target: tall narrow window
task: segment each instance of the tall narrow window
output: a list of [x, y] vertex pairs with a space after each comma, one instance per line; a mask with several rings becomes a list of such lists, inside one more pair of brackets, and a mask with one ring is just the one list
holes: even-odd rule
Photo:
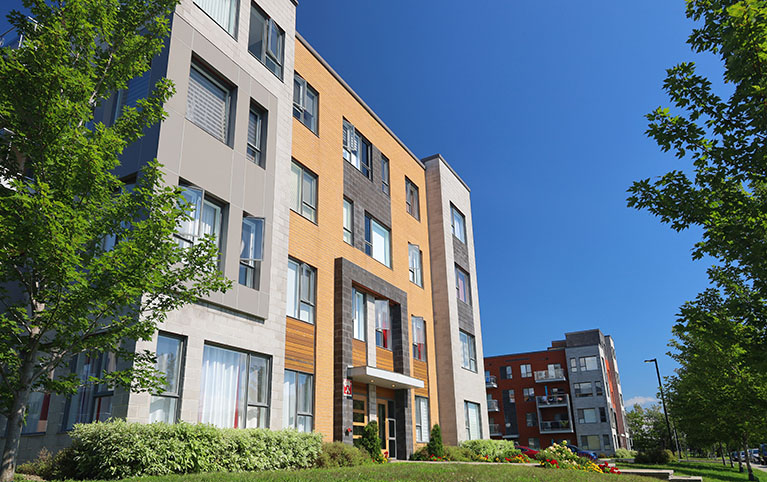
[[376, 330], [376, 346], [388, 349], [391, 349], [391, 319], [389, 301], [385, 299], [376, 299], [375, 304]]
[[288, 266], [287, 312], [288, 316], [310, 323], [314, 323], [315, 319], [315, 314], [316, 270], [308, 264], [289, 259]]
[[199, 6], [202, 10], [220, 26], [226, 30], [230, 35], [235, 36], [236, 32], [236, 26], [237, 8], [238, 4], [237, 0], [194, 0], [194, 3]]
[[149, 423], [155, 422], [176, 423], [181, 393], [181, 373], [183, 350], [183, 340], [177, 337], [161, 334], [158, 337], [156, 353], [157, 358], [156, 369], [165, 376], [166, 383], [162, 391], [151, 397]]
[[353, 245], [353, 203], [345, 198], [343, 200], [343, 238], [346, 243]]
[[501, 379], [512, 379], [512, 367], [510, 366], [501, 366], [500, 371]]
[[576, 358], [572, 357], [570, 359], [570, 368], [572, 372], [576, 372], [578, 371], [577, 362]]
[[469, 275], [462, 269], [457, 265], [455, 266], [456, 278], [456, 282], [457, 296], [459, 300], [467, 304], [471, 304], [470, 288], [470, 284]]
[[475, 337], [463, 331], [459, 331], [462, 349], [462, 367], [477, 373]]
[[382, 190], [386, 195], [390, 194], [390, 166], [389, 159], [382, 154], [381, 155], [381, 166], [382, 186]]
[[294, 428], [301, 432], [311, 432], [313, 428], [313, 375], [289, 370], [285, 370], [284, 387], [283, 396], [284, 400], [283, 417], [283, 428]]
[[187, 107], [186, 118], [225, 144], [229, 144], [229, 133], [232, 89], [219, 80], [209, 71], [194, 61], [191, 66], [187, 100]]
[[371, 159], [371, 144], [362, 136], [358, 133], [352, 124], [344, 120], [343, 127], [343, 158], [354, 166], [359, 170], [368, 178], [372, 178]]
[[91, 377], [100, 378], [116, 369], [117, 360], [114, 353], [104, 353], [102, 354], [81, 354], [73, 358], [71, 365], [73, 371], [81, 382], [78, 392], [69, 399], [63, 425], [64, 430], [70, 430], [75, 423], [88, 423], [96, 421], [105, 421], [112, 416], [112, 404], [114, 396], [114, 387], [106, 383], [94, 383], [90, 381]]
[[358, 340], [366, 341], [367, 317], [366, 294], [353, 288], [352, 298], [353, 308], [353, 337]]
[[266, 357], [250, 355], [249, 363], [247, 405], [247, 427], [256, 428], [269, 428], [269, 418], [270, 366], [270, 359]]
[[419, 286], [423, 287], [422, 272], [422, 254], [418, 245], [408, 244], [409, 252], [409, 275], [410, 281]]
[[465, 401], [465, 415], [467, 438], [469, 440], [480, 439], [482, 438], [480, 408], [479, 404], [471, 402]]
[[247, 140], [246, 157], [251, 161], [261, 167], [265, 167], [265, 159], [263, 146], [266, 121], [266, 112], [252, 105], [249, 114], [249, 122]]
[[419, 191], [417, 186], [410, 180], [406, 177], [406, 204], [407, 212], [417, 219], [420, 219], [419, 196]]
[[602, 381], [596, 381], [594, 382], [595, 390], [595, 395], [598, 396], [603, 396], [604, 392], [603, 391], [603, 385]]
[[295, 72], [294, 80], [293, 116], [316, 134], [317, 130], [318, 98], [318, 92], [313, 88], [299, 75]]
[[180, 246], [184, 247], [188, 247], [200, 241], [204, 235], [209, 235], [213, 237], [218, 247], [222, 223], [222, 212], [223, 210], [221, 206], [205, 198], [205, 192], [201, 189], [189, 186], [181, 186], [181, 193], [186, 204], [185, 209], [189, 218], [179, 223], [179, 229], [175, 235]]
[[416, 425], [416, 443], [425, 443], [429, 442], [429, 433], [430, 429], [429, 412], [428, 399], [424, 397], [416, 396], [415, 399]]
[[465, 219], [464, 215], [456, 208], [451, 204], [452, 231], [453, 235], [460, 241], [464, 244], [466, 242]]
[[528, 377], [532, 377], [532, 373], [531, 364], [521, 364], [520, 367], [521, 377], [524, 378]]
[[372, 257], [386, 266], [391, 267], [391, 255], [390, 251], [391, 235], [389, 230], [367, 214], [365, 216], [365, 252]]
[[[32, 392], [30, 393], [26, 412], [26, 417], [24, 426], [22, 428], [22, 434], [28, 434], [45, 433], [47, 429], [47, 425], [50, 402], [50, 394], [41, 392]], [[0, 433], [6, 433], [4, 431]], [[0, 425], [3, 429], [5, 428]]]
[[243, 218], [239, 275], [239, 283], [245, 286], [255, 289], [260, 289], [260, 282], [261, 264], [263, 257], [263, 241], [264, 219], [248, 216]]
[[291, 180], [292, 202], [291, 209], [313, 222], [317, 222], [317, 176], [306, 168], [294, 161], [291, 163]]
[[425, 330], [425, 322], [423, 318], [414, 316], [412, 317], [413, 333], [413, 359], [417, 360], [426, 361], [426, 354], [425, 341], [426, 337]]
[[282, 79], [283, 73], [284, 47], [285, 32], [254, 3], [251, 3], [250, 26], [248, 45], [248, 50], [253, 55], [280, 79]]

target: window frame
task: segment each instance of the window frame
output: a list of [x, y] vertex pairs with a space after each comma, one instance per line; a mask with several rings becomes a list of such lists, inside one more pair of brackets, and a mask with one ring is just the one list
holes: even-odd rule
[[[246, 140], [246, 157], [249, 161], [262, 168], [265, 168], [266, 161], [265, 150], [265, 144], [267, 128], [268, 113], [265, 109], [252, 102], [249, 110], [248, 129], [248, 134]], [[251, 128], [250, 127], [254, 116], [257, 120], [254, 130], [256, 139], [255, 143], [251, 142], [250, 135]], [[254, 153], [251, 155], [251, 150]]]
[[405, 188], [406, 210], [413, 218], [420, 221], [420, 204], [419, 189], [417, 185], [407, 177], [405, 177]]
[[[467, 436], [467, 440], [483, 439], [482, 428], [482, 424], [481, 405], [475, 402], [464, 401], [465, 413], [465, 425]], [[474, 436], [471, 432], [471, 425], [469, 416], [470, 412], [469, 408], [470, 406], [474, 407], [476, 411], [477, 418], [476, 423], [477, 421], [478, 434], [473, 434], [477, 436]]]
[[[409, 273], [409, 278], [410, 282], [422, 288], [424, 287], [423, 276], [423, 254], [420, 249], [419, 245], [408, 243]], [[414, 264], [414, 260], [418, 262]]]
[[413, 359], [416, 360], [425, 362], [427, 361], [426, 330], [425, 321], [422, 317], [411, 315], [411, 320], [413, 332]]
[[526, 412], [525, 416], [526, 424], [527, 427], [535, 427], [537, 424], [537, 414], [534, 412]]
[[[354, 245], [354, 202], [345, 197], [343, 199], [342, 211], [343, 221], [342, 219], [343, 238], [346, 243], [352, 246]], [[348, 220], [348, 226], [346, 225]]]
[[461, 363], [462, 368], [466, 369], [475, 373], [477, 373], [476, 344], [474, 335], [472, 335], [462, 330], [459, 330], [459, 335], [461, 343], [462, 360]]
[[[315, 390], [314, 374], [295, 370], [284, 369], [285, 375], [283, 385], [283, 393], [284, 397], [283, 404], [283, 429], [288, 428], [299, 429], [299, 418], [309, 419], [310, 423], [310, 429], [302, 433], [310, 433], [314, 431], [315, 403], [314, 388]], [[299, 387], [301, 386], [300, 379], [302, 376], [307, 378], [311, 386], [309, 392], [312, 401], [308, 404], [311, 410], [310, 412], [300, 410], [300, 406], [299, 399], [300, 391]], [[294, 390], [289, 395], [295, 395], [295, 409], [292, 414], [294, 422], [291, 426], [289, 419], [288, 407], [290, 407], [290, 399], [286, 394], [287, 388], [285, 384], [288, 378], [287, 375], [289, 372], [295, 374], [295, 380], [293, 384]]]
[[501, 379], [504, 380], [513, 379], [513, 375], [512, 366], [510, 365], [504, 365], [499, 368], [499, 374]]
[[[295, 299], [291, 310], [289, 305], [286, 311], [286, 316], [306, 323], [315, 324], [317, 307], [316, 299], [317, 281], [317, 271], [315, 267], [289, 256], [288, 263], [288, 270], [291, 271], [291, 266], [295, 266], [296, 277], [295, 286]], [[308, 273], [308, 281], [309, 284], [308, 293], [304, 293], [304, 275]], [[310, 314], [310, 319], [301, 318], [304, 307]], [[287, 303], [291, 302], [288, 296]]]
[[[592, 382], [588, 381], [586, 382], [579, 382], [574, 384], [575, 398], [582, 398], [589, 397], [593, 396], [593, 386]], [[584, 391], [585, 385], [588, 385], [588, 392]]]
[[[372, 154], [372, 144], [361, 134], [357, 130], [353, 124], [345, 119], [343, 119], [342, 140], [342, 156], [344, 160], [348, 162], [367, 178], [372, 181], [373, 177]], [[364, 150], [366, 162], [364, 164], [361, 153]]]
[[[415, 395], [415, 409], [416, 415], [415, 419], [416, 435], [416, 443], [428, 443], [430, 438], [430, 409], [427, 397]], [[426, 413], [427, 419], [424, 427], [424, 422], [422, 418], [423, 413], [420, 404], [423, 404], [426, 408]]]
[[[298, 120], [314, 134], [318, 134], [319, 93], [298, 73], [294, 71], [293, 117]], [[307, 98], [310, 93], [314, 96], [314, 109], [311, 113], [307, 107]], [[298, 99], [296, 99], [296, 87], [298, 87]], [[311, 120], [307, 121], [307, 116], [311, 116]]]
[[532, 364], [521, 364], [520, 367], [520, 373], [521, 378], [529, 378], [533, 376], [531, 365]]
[[219, 138], [215, 133], [210, 131], [201, 123], [190, 117], [189, 100], [189, 88], [187, 94], [187, 100], [185, 118], [205, 132], [231, 148], [232, 142], [232, 127], [234, 123], [233, 107], [234, 103], [233, 101], [236, 87], [230, 82], [202, 61], [193, 56], [190, 66], [189, 82], [191, 85], [192, 75], [191, 71], [193, 70], [209, 81], [215, 87], [225, 93], [226, 97], [225, 101], [223, 125], [224, 129], [223, 138]]
[[515, 400], [515, 390], [513, 389], [503, 389], [502, 391], [502, 395], [504, 399], [508, 399], [509, 404], [510, 403], [516, 403]]
[[231, 25], [225, 26], [220, 23], [201, 5], [195, 0], [193, 3], [209, 17], [216, 24], [223, 29], [232, 37], [236, 39], [237, 37], [238, 22], [239, 4], [239, 0], [231, 0], [230, 8], [227, 16]]
[[[453, 236], [461, 242], [466, 244], [466, 219], [464, 214], [459, 210], [451, 202], [451, 227]], [[456, 235], [456, 214], [458, 215], [461, 222], [460, 231], [461, 236]]]
[[[96, 406], [96, 399], [110, 399], [110, 406], [113, 401], [114, 388], [104, 383], [97, 384], [89, 381], [90, 376], [101, 377], [104, 367], [103, 357], [115, 357], [114, 353], [106, 352], [102, 353], [79, 353], [71, 358], [70, 369], [82, 382], [76, 393], [67, 397], [64, 413], [61, 423], [61, 431], [66, 432], [72, 430], [73, 425], [79, 423], [93, 423]], [[74, 396], [78, 398], [80, 409], [72, 419], [71, 425], [69, 424], [71, 412], [74, 408], [73, 403]], [[81, 366], [81, 356], [85, 358]], [[117, 362], [115, 358], [115, 368]], [[83, 400], [84, 396], [88, 399]]]
[[[365, 215], [365, 252], [366, 254], [387, 267], [392, 268], [391, 237], [391, 229], [387, 227], [374, 218], [373, 216], [366, 212]], [[384, 261], [374, 256], [375, 251], [375, 247], [373, 235], [373, 230], [374, 224], [387, 233], [385, 240], [386, 245], [384, 249], [385, 254], [388, 254], [387, 259]]]
[[[387, 350], [392, 351], [392, 340], [391, 336], [392, 332], [391, 309], [390, 303], [388, 299], [378, 299], [374, 298], [375, 314], [375, 338], [376, 346]], [[387, 323], [379, 323], [379, 306], [386, 306], [386, 315], [384, 319]]]
[[[367, 300], [368, 296], [366, 292], [360, 290], [353, 286], [352, 293], [352, 312], [353, 334], [353, 339], [365, 342], [367, 341]], [[362, 307], [358, 306], [361, 299]], [[357, 316], [360, 314], [362, 315], [361, 319]]]
[[382, 188], [382, 192], [388, 196], [390, 196], [391, 189], [390, 182], [390, 161], [386, 156], [381, 153], [381, 166]]
[[[295, 179], [291, 178], [291, 181], [297, 181], [295, 185], [295, 199], [291, 199], [291, 210], [296, 213], [315, 224], [318, 224], [318, 210], [319, 184], [318, 177], [316, 174], [294, 159], [292, 159], [291, 168], [291, 175], [298, 175]], [[304, 190], [304, 182], [308, 179], [313, 187], [313, 198], [307, 201]]]
[[[599, 370], [598, 356], [594, 355], [590, 356], [579, 357], [579, 365], [580, 371], [595, 371]], [[588, 368], [590, 359], [594, 359], [594, 368]]]
[[[471, 286], [471, 281], [469, 273], [467, 272], [457, 264], [455, 265], [456, 283], [456, 289], [457, 299], [462, 302], [470, 306], [472, 305]], [[462, 299], [461, 294], [460, 284], [461, 278], [463, 278], [464, 294], [465, 295]]]
[[535, 396], [536, 398], [534, 387], [524, 387], [523, 390], [523, 401], [527, 402], [531, 402], [535, 401]]
[[[285, 36], [285, 30], [280, 27], [256, 2], [251, 1], [248, 41], [248, 52], [277, 77], [282, 81], [284, 77]], [[257, 53], [251, 48], [254, 44], [253, 27], [253, 15], [254, 11], [260, 15], [264, 28], [261, 32], [261, 51]], [[271, 48], [272, 35], [275, 28], [278, 35], [278, 45], [281, 52], [273, 52]], [[274, 64], [274, 71], [270, 65], [269, 60]]]
[[[177, 423], [179, 419], [183, 390], [184, 372], [186, 356], [187, 337], [171, 333], [160, 331], [158, 333], [155, 354], [160, 344], [161, 337], [177, 341], [179, 344], [179, 358], [177, 362], [177, 366], [175, 375], [177, 380], [177, 387], [175, 393], [167, 390], [153, 394], [150, 400], [150, 423], [160, 420], [151, 421], [151, 403], [156, 398], [171, 398], [176, 401], [174, 413], [171, 415], [172, 423]], [[156, 363], [156, 369], [159, 370]]]
[[215, 214], [214, 230], [213, 234], [218, 252], [218, 262], [220, 266], [222, 256], [221, 239], [225, 225], [224, 221], [226, 210], [226, 205], [222, 202], [211, 199], [206, 190], [186, 183], [181, 183], [178, 187], [185, 191], [196, 192], [200, 202], [194, 205], [194, 213], [191, 222], [194, 226], [195, 233], [180, 233], [179, 229], [174, 232], [174, 236], [181, 247], [188, 248], [199, 243], [202, 238], [206, 235], [201, 233], [203, 228], [202, 217], [206, 206], [214, 210]]
[[[578, 424], [587, 424], [598, 423], [598, 413], [596, 408], [578, 408], [577, 411]], [[593, 421], [587, 421], [586, 415], [587, 411], [594, 414], [594, 418]]]
[[[239, 263], [238, 283], [251, 289], [260, 290], [261, 266], [263, 262], [264, 254], [265, 219], [261, 217], [251, 216], [244, 213], [241, 226], [241, 246], [244, 248], [245, 223], [252, 223], [256, 226], [260, 225], [260, 247], [257, 248], [260, 253], [260, 258], [242, 258], [243, 253], [241, 248]], [[245, 271], [245, 281], [243, 284], [243, 268]], [[251, 243], [255, 242], [254, 239]]]

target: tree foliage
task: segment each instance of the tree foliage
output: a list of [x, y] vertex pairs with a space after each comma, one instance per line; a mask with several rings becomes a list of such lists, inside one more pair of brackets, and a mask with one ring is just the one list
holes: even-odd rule
[[673, 446], [670, 440], [668, 440], [668, 433], [663, 412], [657, 403], [645, 409], [637, 403], [626, 414], [627, 422], [631, 435], [634, 449], [645, 452], [651, 450], [668, 448]]
[[149, 339], [167, 313], [212, 291], [225, 290], [229, 285], [217, 268], [217, 249], [210, 238], [190, 248], [182, 248], [172, 239], [178, 222], [188, 215], [177, 188], [163, 186], [160, 164], [151, 161], [137, 176], [131, 189], [114, 174], [122, 150], [165, 116], [163, 105], [175, 90], [168, 79], [158, 81], [152, 93], [134, 107], [126, 107], [113, 125], [94, 121], [94, 111], [115, 92], [149, 68], [151, 59], [162, 50], [176, 0], [76, 0], [47, 3], [43, 0], [23, 0], [34, 22], [18, 12], [8, 14], [9, 22], [25, 37], [21, 48], [0, 50], [0, 231], [0, 367], [0, 414], [9, 418], [1, 479], [12, 477], [18, 440], [30, 391], [72, 394], [81, 382], [74, 375], [51, 377], [55, 370], [75, 354], [115, 352], [122, 361], [119, 371], [102, 375], [105, 382], [135, 390], [157, 387], [162, 381], [155, 372], [152, 353], [135, 353], [123, 340]]

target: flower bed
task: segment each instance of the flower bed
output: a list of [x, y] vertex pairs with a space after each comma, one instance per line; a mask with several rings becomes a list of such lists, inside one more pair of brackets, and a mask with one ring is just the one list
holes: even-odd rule
[[537, 457], [543, 467], [553, 469], [579, 470], [583, 471], [599, 473], [608, 473], [619, 474], [620, 472], [615, 467], [611, 467], [606, 461], [604, 464], [598, 465], [589, 459], [577, 456], [568, 448], [564, 445], [555, 444], [538, 453]]

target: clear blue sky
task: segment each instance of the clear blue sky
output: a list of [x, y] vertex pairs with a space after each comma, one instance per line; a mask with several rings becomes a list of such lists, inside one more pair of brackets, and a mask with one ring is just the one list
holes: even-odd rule
[[[658, 356], [662, 373], [669, 374], [674, 364], [665, 354], [678, 307], [705, 287], [705, 262], [691, 262], [690, 251], [698, 233], [675, 233], [647, 213], [626, 208], [626, 190], [633, 181], [685, 166], [645, 137], [645, 113], [667, 101], [661, 87], [666, 69], [683, 60], [695, 60], [714, 80], [722, 76], [717, 59], [692, 54], [685, 42], [693, 24], [684, 17], [684, 0], [647, 0], [628, 2], [610, 0], [527, 2], [505, 0], [466, 2], [451, 0], [405, 1], [302, 0], [298, 8], [298, 30], [419, 157], [440, 152], [471, 187], [485, 355], [544, 349], [568, 331], [598, 328], [615, 338], [625, 399], [654, 396], [658, 389], [653, 368], [642, 360]], [[0, 10], [6, 11], [21, 2], [10, 0]]]

